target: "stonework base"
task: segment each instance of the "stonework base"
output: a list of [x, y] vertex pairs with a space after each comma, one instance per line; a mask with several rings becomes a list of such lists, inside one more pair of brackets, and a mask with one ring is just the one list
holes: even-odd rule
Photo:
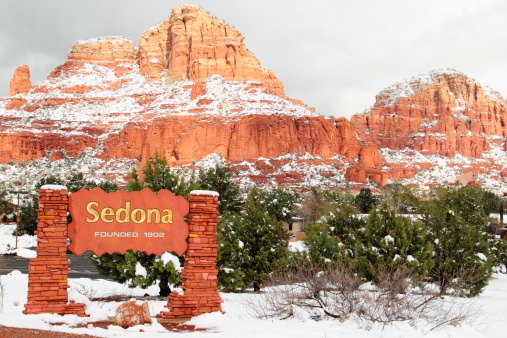
[[46, 190], [43, 186], [39, 192], [38, 224], [36, 233], [38, 243], [37, 250], [37, 257], [30, 260], [29, 266], [28, 293], [28, 300], [23, 313], [28, 314], [52, 313], [61, 315], [70, 314], [81, 316], [87, 316], [85, 312], [85, 305], [68, 301], [68, 267], [70, 263], [66, 256], [67, 228], [68, 192], [64, 186], [52, 186]]
[[167, 311], [163, 311], [156, 316], [165, 319], [180, 320], [193, 317], [205, 313], [221, 311], [221, 303], [223, 302], [217, 289], [217, 278], [218, 272], [216, 268], [217, 248], [216, 240], [218, 219], [218, 194], [211, 192], [200, 191], [191, 193], [188, 198], [190, 206], [187, 222], [189, 226], [188, 248], [186, 254], [184, 268], [182, 272], [182, 282], [183, 296], [174, 290], [168, 297]]

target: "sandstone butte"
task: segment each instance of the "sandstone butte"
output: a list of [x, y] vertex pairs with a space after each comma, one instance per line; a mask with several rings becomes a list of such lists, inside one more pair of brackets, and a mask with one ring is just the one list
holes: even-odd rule
[[301, 102], [285, 96], [283, 85], [273, 72], [264, 70], [252, 52], [245, 47], [243, 35], [233, 28], [208, 14], [200, 7], [184, 5], [174, 8], [168, 18], [159, 25], [145, 30], [136, 46], [130, 39], [122, 37], [95, 38], [74, 43], [65, 63], [53, 70], [45, 81], [31, 85], [28, 66], [19, 67], [12, 80], [9, 97], [0, 99], [0, 162], [30, 160], [50, 155], [52, 160], [89, 152], [102, 159], [126, 157], [144, 162], [157, 152], [167, 158], [172, 165], [186, 164], [212, 153], [220, 153], [229, 161], [275, 157], [284, 154], [309, 154], [327, 159], [339, 157], [355, 164], [362, 147], [349, 121], [345, 118], [331, 119], [320, 116]]
[[[412, 149], [414, 153], [433, 154], [451, 157], [458, 153], [468, 157], [479, 158], [492, 147], [505, 147], [506, 102], [497, 94], [486, 89], [457, 71], [437, 71], [392, 86], [380, 93], [374, 106], [365, 113], [353, 116], [351, 120], [324, 118], [298, 100], [286, 97], [281, 81], [270, 71], [265, 71], [243, 42], [244, 36], [233, 28], [208, 14], [200, 7], [184, 5], [174, 8], [168, 18], [159, 25], [146, 30], [135, 45], [129, 38], [116, 37], [95, 38], [74, 43], [65, 63], [52, 71], [46, 80], [31, 85], [28, 66], [22, 66], [14, 73], [8, 98], [0, 98], [0, 162], [28, 160], [49, 156], [53, 159], [87, 153], [102, 159], [119, 158], [135, 159], [143, 163], [157, 152], [166, 157], [171, 165], [189, 164], [213, 153], [220, 153], [227, 161], [237, 163], [247, 160], [268, 172], [275, 171], [274, 165], [284, 166], [288, 160], [276, 160], [267, 165], [260, 159], [279, 157], [287, 154], [312, 155], [313, 159], [306, 160], [299, 156], [299, 161], [332, 164], [340, 167], [345, 178], [351, 181], [386, 184], [389, 179], [406, 178], [432, 167], [435, 163], [409, 163], [384, 159], [387, 150], [397, 152]], [[278, 182], [303, 179], [297, 171], [276, 178]], [[255, 181], [266, 179], [257, 174]]]
[[[352, 116], [351, 121], [361, 141], [391, 151], [405, 151], [427, 155], [435, 155], [451, 158], [459, 154], [470, 159], [483, 159], [493, 149], [505, 151], [506, 143], [507, 103], [498, 93], [482, 86], [472, 79], [452, 69], [443, 69], [415, 77], [408, 81], [398, 83], [377, 94], [374, 106], [364, 113]], [[418, 163], [417, 168], [403, 163], [383, 163], [390, 167], [389, 176], [393, 179], [410, 177], [431, 165], [427, 163]], [[484, 162], [478, 166], [470, 165], [468, 170], [475, 170], [479, 172], [488, 172], [494, 160], [485, 158]]]

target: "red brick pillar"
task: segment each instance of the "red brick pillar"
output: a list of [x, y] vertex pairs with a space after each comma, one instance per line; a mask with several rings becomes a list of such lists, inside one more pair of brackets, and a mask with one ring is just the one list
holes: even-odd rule
[[67, 244], [67, 227], [68, 193], [65, 186], [51, 185], [42, 186], [39, 193], [38, 223], [36, 232], [37, 238], [37, 257], [30, 260], [28, 286], [28, 300], [23, 313], [28, 314], [48, 313], [67, 314], [74, 314], [85, 317], [84, 304], [76, 304], [72, 301], [68, 305], [68, 267], [70, 263], [66, 256]]
[[166, 307], [170, 310], [161, 312], [156, 317], [172, 319], [184, 319], [210, 312], [221, 311], [221, 303], [223, 302], [217, 289], [217, 276], [218, 272], [216, 268], [217, 250], [218, 245], [216, 243], [218, 216], [218, 193], [210, 191], [193, 191], [188, 195], [189, 207], [189, 213], [187, 217], [187, 221], [189, 228], [188, 248], [185, 255], [185, 261], [182, 273], [182, 287], [184, 294], [180, 295], [174, 290], [168, 297], [168, 303]]

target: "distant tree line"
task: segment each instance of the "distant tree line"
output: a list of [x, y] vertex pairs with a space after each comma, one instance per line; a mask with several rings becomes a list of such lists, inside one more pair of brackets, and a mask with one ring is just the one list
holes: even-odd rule
[[[156, 155], [141, 169], [133, 168], [128, 184], [123, 188], [129, 191], [167, 189], [178, 195], [186, 197], [192, 189], [214, 190], [220, 194], [218, 236], [218, 252], [219, 286], [224, 289], [241, 290], [251, 287], [256, 291], [276, 278], [283, 278], [302, 270], [314, 274], [338, 267], [345, 268], [364, 282], [382, 283], [384, 278], [391, 278], [402, 270], [408, 271], [419, 280], [434, 283], [442, 293], [451, 293], [466, 296], [474, 296], [483, 290], [495, 267], [507, 263], [505, 254], [507, 247], [504, 241], [493, 239], [498, 225], [487, 216], [503, 207], [501, 198], [480, 187], [457, 187], [436, 188], [424, 196], [419, 196], [406, 186], [397, 183], [386, 185], [377, 195], [365, 187], [355, 196], [347, 189], [322, 190], [313, 188], [303, 194], [279, 188], [261, 190], [255, 187], [242, 192], [234, 182], [234, 175], [228, 166], [220, 164], [212, 168], [182, 171], [170, 168], [164, 158]], [[168, 295], [171, 286], [179, 285], [180, 274], [174, 260], [162, 260], [157, 256], [129, 250], [125, 255], [114, 253], [89, 258], [101, 273], [132, 286], [147, 287], [155, 283], [159, 283], [161, 295]], [[45, 184], [65, 184], [71, 192], [98, 186], [109, 192], [119, 190], [118, 186], [110, 181], [98, 182], [86, 180], [82, 173], [75, 173], [64, 181], [50, 175], [38, 181], [37, 188]], [[303, 240], [305, 251], [292, 252], [288, 249], [289, 235], [284, 225], [291, 224], [295, 216], [302, 224], [307, 237]], [[32, 234], [37, 224], [37, 196], [22, 206], [21, 232]], [[135, 273], [138, 263], [146, 270], [146, 274]], [[411, 218], [410, 214], [420, 214], [419, 219]], [[384, 271], [380, 281], [378, 270]]]

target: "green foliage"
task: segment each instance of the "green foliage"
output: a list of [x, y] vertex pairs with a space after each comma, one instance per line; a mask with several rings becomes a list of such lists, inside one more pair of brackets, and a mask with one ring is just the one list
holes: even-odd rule
[[369, 213], [374, 206], [375, 208], [378, 204], [378, 197], [374, 195], [373, 194], [370, 188], [362, 188], [357, 196], [356, 195], [353, 201], [354, 204], [358, 209], [361, 213]]
[[500, 224], [504, 225], [503, 224], [504, 214], [505, 207], [504, 205], [504, 201], [502, 198], [499, 205]]
[[108, 193], [118, 191], [119, 189], [118, 185], [112, 181], [108, 179], [109, 180], [101, 181], [97, 186], [103, 190]]
[[356, 265], [361, 276], [367, 280], [372, 280], [375, 269], [382, 268], [387, 268], [391, 271], [395, 271], [401, 266], [407, 267], [416, 275], [424, 277], [433, 265], [432, 253], [433, 253], [432, 247], [426, 238], [426, 229], [422, 227], [420, 222], [413, 221], [403, 216], [398, 216], [384, 204], [379, 211], [373, 208], [366, 221], [363, 237], [357, 244], [356, 249]]
[[355, 258], [355, 250], [356, 242], [361, 238], [365, 230], [366, 221], [363, 218], [359, 217], [357, 210], [352, 205], [347, 203], [348, 204], [342, 204], [327, 220], [327, 224], [330, 229], [330, 234], [338, 238], [346, 253], [346, 257]]
[[107, 180], [97, 183], [94, 181], [86, 180], [82, 172], [75, 172], [77, 173], [72, 173], [65, 184], [68, 189], [68, 191], [72, 193], [84, 188], [84, 189], [89, 190], [93, 188], [98, 187], [102, 188], [106, 192], [113, 192], [119, 189], [117, 185], [113, 181]]
[[127, 183], [126, 188], [127, 191], [139, 191], [143, 190], [144, 186], [144, 184], [140, 179], [138, 172], [136, 168], [132, 168], [130, 175], [132, 179], [132, 180]]
[[37, 229], [38, 219], [38, 211], [37, 213], [38, 205], [38, 198], [35, 194], [28, 199], [25, 199], [20, 208], [20, 219], [18, 223], [18, 229], [20, 234], [34, 235]]
[[290, 192], [278, 187], [272, 190], [267, 190], [262, 192], [260, 197], [263, 205], [267, 210], [270, 215], [275, 217], [278, 221], [282, 221], [288, 223], [292, 223], [292, 219], [295, 215], [296, 211], [295, 205], [298, 199], [298, 194]]
[[198, 184], [196, 182], [195, 175], [193, 172], [189, 175], [185, 175], [185, 173], [173, 171], [167, 164], [166, 159], [155, 154], [155, 158], [149, 160], [146, 164], [145, 168], [141, 170], [144, 176], [144, 180], [141, 182], [139, 176], [134, 168], [132, 171], [132, 181], [128, 182], [127, 187], [127, 191], [137, 191], [148, 188], [155, 192], [157, 192], [162, 189], [168, 189], [176, 195], [180, 195], [186, 198], [188, 196], [189, 192], [198, 188]]
[[[159, 280], [160, 296], [167, 296], [170, 292], [170, 285], [179, 285], [181, 278], [180, 274], [176, 269], [172, 261], [164, 262], [161, 257], [153, 254], [149, 255], [134, 251], [129, 250], [123, 255], [118, 253], [104, 254], [99, 257], [92, 255], [88, 257], [91, 262], [96, 268], [100, 275], [110, 276], [115, 280], [121, 283], [128, 283], [128, 287], [137, 287], [146, 288], [154, 284]], [[139, 272], [138, 263], [146, 270], [146, 274]]]
[[250, 281], [246, 279], [239, 263], [242, 259], [244, 244], [240, 238], [241, 232], [237, 232], [235, 228], [236, 223], [242, 222], [237, 219], [241, 217], [239, 214], [226, 212], [221, 217], [218, 227], [217, 243], [219, 244], [217, 255], [217, 267], [219, 271], [218, 278], [218, 283], [219, 287], [231, 290], [240, 289], [245, 289]]
[[[269, 215], [268, 210], [262, 205], [259, 191], [255, 187], [248, 195], [243, 213], [227, 214], [221, 219], [219, 228], [218, 241], [220, 249], [218, 265], [219, 271], [219, 281], [222, 287], [229, 288], [238, 288], [244, 289], [253, 282], [255, 292], [259, 290], [263, 282], [267, 279], [269, 274], [276, 267], [276, 263], [283, 258], [287, 250], [288, 233], [275, 217]], [[230, 278], [233, 271], [234, 277]], [[240, 283], [237, 278], [241, 278]]]
[[429, 274], [430, 279], [438, 284], [442, 293], [453, 292], [468, 296], [474, 296], [481, 292], [486, 285], [492, 273], [492, 269], [496, 261], [494, 252], [492, 252], [492, 236], [485, 231], [487, 221], [482, 202], [480, 191], [475, 187], [461, 187], [453, 189], [448, 189], [441, 194], [441, 199], [432, 201], [426, 205], [423, 215], [423, 222], [429, 229], [429, 238], [434, 244], [435, 253], [434, 257], [435, 263]]
[[487, 214], [494, 213], [498, 212], [499, 208], [500, 208], [503, 201], [499, 196], [492, 192], [481, 188], [482, 192], [483, 208], [484, 206], [485, 211]]
[[343, 260], [346, 256], [345, 248], [338, 237], [332, 235], [329, 226], [324, 223], [311, 223], [306, 230], [306, 236], [304, 240], [304, 243], [308, 251], [308, 257], [310, 262], [314, 262], [318, 266], [323, 268], [328, 264], [339, 260]]
[[502, 269], [500, 268], [505, 267], [507, 270], [507, 240], [505, 237], [504, 239], [500, 239], [494, 240], [491, 242], [491, 251], [493, 262], [493, 266]]
[[216, 167], [205, 170], [202, 166], [199, 171], [199, 181], [200, 189], [215, 191], [219, 193], [220, 204], [218, 208], [220, 214], [227, 212], [239, 212], [242, 207], [242, 201], [239, 187], [232, 181], [233, 174], [229, 166], [217, 165]]
[[484, 229], [488, 221], [490, 196], [488, 191], [480, 187], [474, 186], [468, 186], [462, 187], [449, 188], [442, 191], [440, 200], [442, 205], [454, 211], [464, 218], [464, 221], [480, 229]]
[[405, 214], [414, 213], [418, 212], [419, 204], [419, 200], [417, 196], [407, 187], [399, 183], [392, 183], [394, 184], [389, 184], [384, 187], [380, 196], [380, 202], [387, 204], [390, 208], [398, 213]]
[[[300, 205], [297, 209], [297, 215], [302, 218], [303, 222], [307, 225], [320, 219], [325, 216], [329, 215], [333, 211], [336, 209], [336, 205], [334, 204], [331, 195], [323, 191], [312, 188], [311, 190], [303, 195], [302, 200]], [[306, 229], [303, 227], [303, 231]]]
[[67, 186], [69, 192], [73, 193], [83, 188], [87, 189], [88, 190], [92, 188], [89, 186], [89, 182], [85, 180], [84, 175], [82, 172], [73, 172], [68, 179], [66, 186]]
[[3, 185], [0, 189], [0, 214], [10, 214], [14, 212], [14, 207], [11, 202], [9, 197], [8, 196], [8, 192]]

